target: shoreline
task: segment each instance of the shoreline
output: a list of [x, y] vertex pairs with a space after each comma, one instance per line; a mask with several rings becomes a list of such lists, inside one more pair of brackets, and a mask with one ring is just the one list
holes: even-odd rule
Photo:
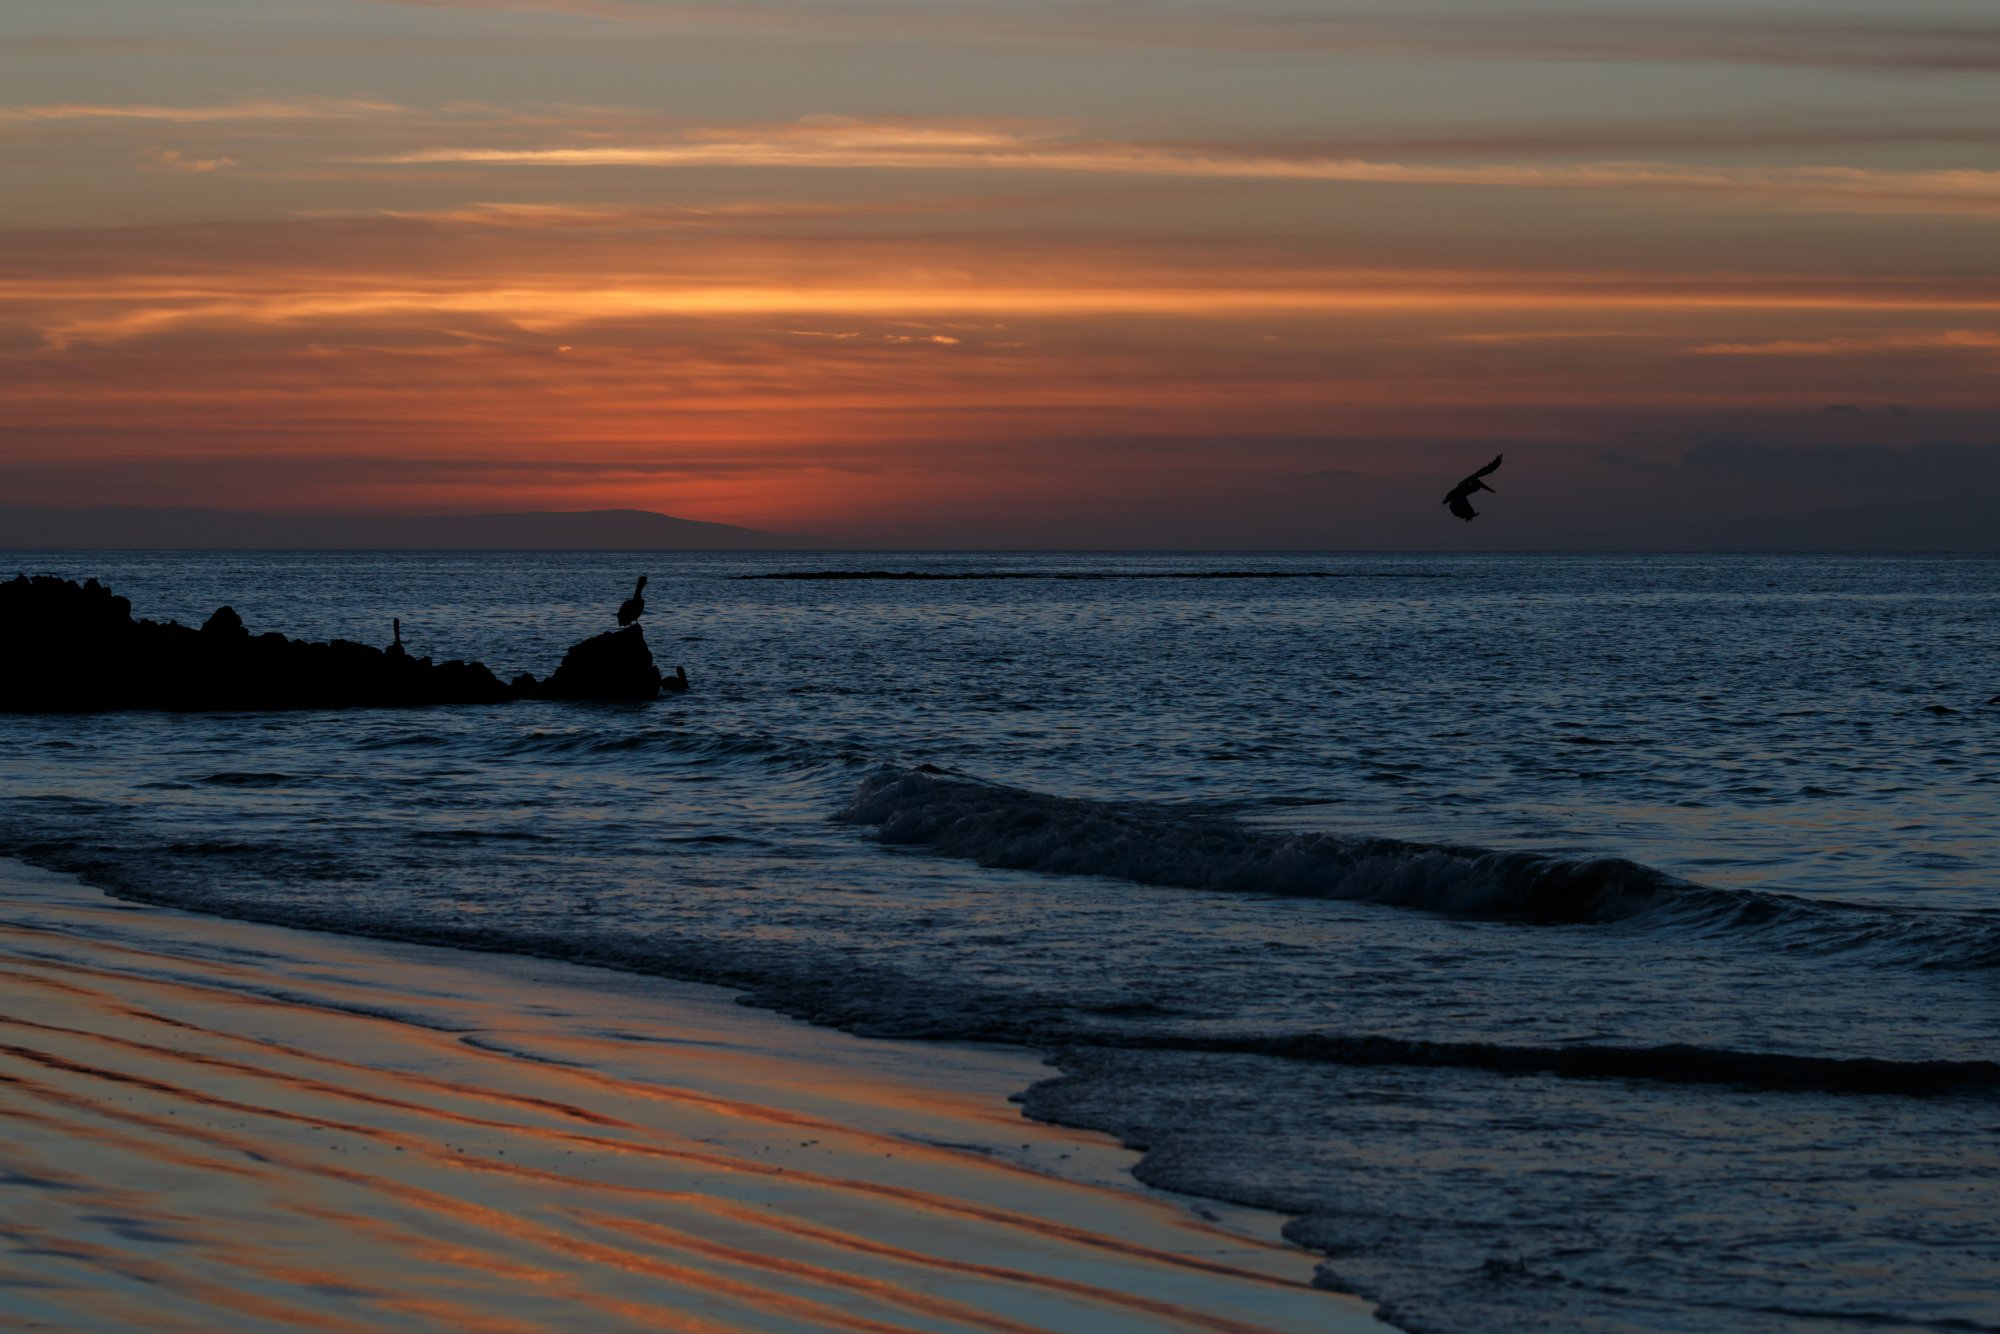
[[1278, 1238], [1281, 1216], [1151, 1191], [1128, 1175], [1138, 1156], [1105, 1136], [1027, 1120], [1007, 1098], [1050, 1073], [1027, 1049], [866, 1039], [739, 1005], [730, 990], [569, 963], [362, 938], [209, 916], [113, 898], [69, 875], [0, 860], [0, 1168], [12, 1187], [0, 1208], [0, 1309], [16, 1327], [195, 1328], [224, 1323], [340, 1328], [530, 1329], [563, 1326], [719, 1329], [1323, 1329], [1343, 1334], [1388, 1330], [1361, 1299], [1310, 1287], [1316, 1257]]

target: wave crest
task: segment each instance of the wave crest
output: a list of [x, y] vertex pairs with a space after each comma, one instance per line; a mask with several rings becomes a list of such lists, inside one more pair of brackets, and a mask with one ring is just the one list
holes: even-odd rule
[[2000, 922], [1981, 914], [1919, 913], [1701, 885], [1623, 858], [1577, 858], [1380, 838], [1267, 830], [1187, 808], [1060, 797], [986, 782], [926, 765], [913, 769], [880, 769], [868, 778], [838, 819], [872, 827], [881, 843], [922, 847], [996, 868], [1109, 877], [1168, 887], [1376, 903], [1460, 917], [1553, 925], [1645, 921], [1649, 924], [1725, 932], [1754, 928], [1776, 933], [1779, 948], [1816, 951], [1887, 950], [1900, 962], [1950, 969], [2000, 968]]

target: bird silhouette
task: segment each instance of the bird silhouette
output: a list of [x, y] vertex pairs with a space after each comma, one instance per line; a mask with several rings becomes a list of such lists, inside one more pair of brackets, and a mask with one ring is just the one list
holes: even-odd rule
[[622, 627], [630, 627], [644, 614], [645, 606], [643, 591], [647, 583], [647, 577], [642, 575], [638, 579], [632, 596], [621, 604], [616, 613], [618, 624]]
[[1493, 491], [1482, 479], [1501, 466], [1504, 455], [1497, 455], [1492, 461], [1462, 480], [1447, 494], [1442, 503], [1448, 506], [1452, 514], [1468, 522], [1477, 517], [1479, 513], [1469, 504], [1469, 496], [1478, 490]]

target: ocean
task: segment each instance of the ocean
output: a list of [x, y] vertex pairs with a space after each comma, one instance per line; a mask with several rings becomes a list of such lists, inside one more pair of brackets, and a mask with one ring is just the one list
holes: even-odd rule
[[[647, 705], [532, 704], [381, 712], [0, 717], [0, 853], [74, 871], [126, 898], [333, 931], [545, 956], [730, 985], [755, 1004], [876, 1036], [1023, 1043], [1051, 1053], [1050, 1079], [1020, 1094], [1027, 1114], [1111, 1132], [1146, 1151], [1137, 1172], [1153, 1186], [1285, 1212], [1292, 1238], [1324, 1253], [1323, 1282], [1380, 1301], [1389, 1320], [1415, 1332], [2000, 1330], [2000, 702], [2000, 558], [1646, 555], [11, 552], [17, 570], [105, 580], [144, 616], [196, 624], [228, 602], [254, 631], [387, 644], [395, 616], [411, 652], [545, 674], [648, 574], [646, 633], [662, 666], [685, 665], [694, 689]], [[767, 577], [829, 570], [932, 574], [920, 580]]]

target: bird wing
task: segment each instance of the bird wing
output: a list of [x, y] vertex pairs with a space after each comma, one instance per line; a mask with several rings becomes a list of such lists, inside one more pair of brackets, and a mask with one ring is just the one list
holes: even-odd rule
[[1457, 517], [1469, 521], [1476, 517], [1476, 512], [1463, 495], [1455, 493], [1446, 499], [1451, 513]]
[[1485, 477], [1498, 469], [1502, 463], [1504, 455], [1497, 455], [1492, 461], [1469, 476], [1468, 481]]

